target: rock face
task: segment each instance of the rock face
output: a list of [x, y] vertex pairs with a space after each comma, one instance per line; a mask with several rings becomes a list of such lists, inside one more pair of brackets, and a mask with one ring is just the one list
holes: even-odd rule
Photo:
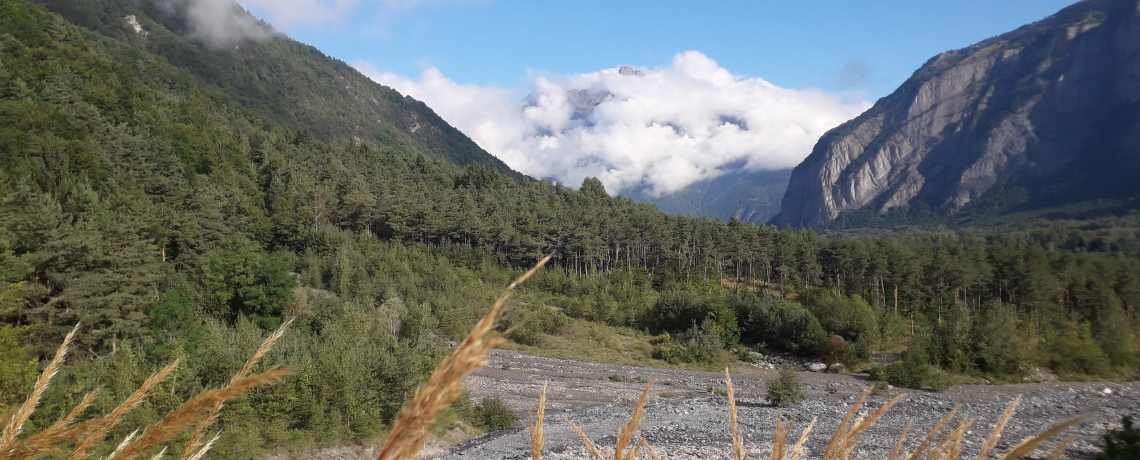
[[1084, 0], [1041, 21], [963, 49], [936, 55], [892, 94], [878, 101], [872, 109], [822, 136], [809, 157], [794, 169], [779, 214], [771, 221], [778, 225], [802, 225], [829, 221], [848, 211], [871, 209], [879, 212], [922, 204], [949, 214], [999, 200], [1015, 191], [1026, 207], [1042, 207], [1102, 198], [1120, 198], [1140, 194], [1140, 72], [1140, 3], [1136, 0]]
[[753, 172], [737, 170], [712, 179], [702, 180], [674, 192], [657, 196], [652, 195], [643, 187], [623, 191], [622, 194], [637, 201], [654, 203], [662, 212], [675, 215], [680, 214], [697, 217], [708, 217], [726, 220], [735, 217], [741, 221], [761, 224], [766, 222], [779, 211], [782, 198], [791, 173], [790, 169], [772, 171], [757, 171]]

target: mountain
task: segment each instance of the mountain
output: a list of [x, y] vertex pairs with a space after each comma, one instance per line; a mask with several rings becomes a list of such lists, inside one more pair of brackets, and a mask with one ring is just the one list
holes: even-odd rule
[[[623, 196], [641, 202], [654, 203], [665, 214], [715, 218], [728, 221], [732, 216], [746, 222], [763, 223], [779, 212], [781, 199], [786, 188], [791, 170], [763, 171], [752, 172], [743, 170], [742, 163], [738, 166], [727, 165], [723, 168], [732, 172], [714, 178], [698, 181], [672, 193], [660, 195], [652, 195], [649, 185], [641, 184], [622, 191]], [[589, 121], [593, 109], [615, 95], [606, 89], [571, 89], [566, 92], [567, 100], [574, 110], [572, 118]], [[643, 77], [645, 73], [628, 66], [622, 66], [617, 73], [627, 77]], [[526, 106], [538, 105], [537, 94], [532, 93], [522, 101]]]
[[637, 201], [653, 203], [663, 212], [674, 215], [682, 214], [697, 217], [708, 217], [726, 220], [735, 217], [744, 222], [764, 223], [780, 211], [780, 201], [784, 194], [791, 172], [790, 168], [785, 170], [748, 172], [740, 171], [727, 174], [716, 178], [699, 181], [675, 192], [656, 196], [650, 195], [646, 187], [639, 187], [623, 193], [628, 197]]
[[999, 214], [1049, 208], [1096, 200], [1123, 200], [1140, 194], [1140, 80], [1140, 6], [1136, 0], [1083, 0], [1045, 19], [963, 49], [941, 53], [928, 61], [894, 92], [880, 100], [868, 111], [822, 136], [810, 156], [793, 170], [781, 212], [772, 222], [779, 225], [823, 223], [855, 211], [881, 213], [894, 209], [929, 209], [946, 216], [971, 214]]
[[[237, 102], [244, 108], [293, 131], [302, 132], [323, 141], [364, 143], [463, 165], [475, 163], [492, 164], [500, 171], [516, 178], [522, 177], [449, 124], [423, 103], [374, 82], [347, 64], [275, 31], [233, 3], [228, 5], [225, 24], [198, 24], [205, 19], [196, 19], [195, 0], [35, 0], [71, 23], [109, 39], [125, 41], [161, 58]], [[216, 20], [220, 13], [215, 11], [210, 20]], [[227, 2], [213, 2], [226, 8]]]

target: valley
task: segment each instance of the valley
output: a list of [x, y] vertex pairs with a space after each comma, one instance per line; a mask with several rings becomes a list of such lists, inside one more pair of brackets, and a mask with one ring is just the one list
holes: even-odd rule
[[[613, 445], [646, 381], [656, 380], [641, 432], [666, 458], [716, 458], [728, 455], [724, 377], [716, 370], [729, 365], [736, 381], [742, 426], [754, 459], [767, 456], [778, 410], [762, 400], [777, 365], [830, 365], [856, 374], [782, 371], [806, 383], [807, 400], [789, 409], [803, 421], [818, 417], [804, 458], [823, 458], [828, 438], [857, 394], [868, 387], [911, 394], [868, 433], [855, 457], [884, 458], [899, 431], [915, 419], [916, 433], [962, 403], [977, 420], [959, 447], [969, 458], [1010, 399], [1026, 395], [997, 450], [1078, 414], [1093, 416], [1075, 430], [1079, 437], [1068, 456], [1090, 458], [1101, 448], [1098, 437], [1140, 411], [1140, 3], [1137, 0], [1082, 0], [1051, 17], [962, 49], [939, 54], [872, 109], [821, 137], [812, 153], [793, 170], [747, 170], [742, 145], [767, 126], [705, 110], [692, 132], [662, 117], [623, 118], [654, 104], [613, 95], [669, 78], [717, 86], [721, 104], [752, 114], [730, 90], [751, 87], [754, 96], [788, 95], [838, 107], [839, 96], [735, 76], [703, 55], [681, 54], [669, 69], [607, 69], [508, 107], [537, 118], [535, 107], [566, 107], [564, 126], [593, 124], [591, 110], [615, 115], [616, 124], [659, 134], [613, 157], [635, 169], [634, 148], [674, 158], [654, 164], [676, 190], [652, 196], [642, 175], [614, 181], [611, 169], [569, 185], [515, 171], [425, 104], [273, 29], [238, 4], [221, 0], [228, 18], [251, 27], [240, 38], [202, 36], [198, 0], [0, 0], [0, 460], [38, 460], [68, 450], [109, 460], [316, 457], [375, 458], [385, 439], [418, 439], [431, 431], [430, 457], [457, 458], [529, 458], [526, 432], [498, 430], [511, 413], [525, 415], [549, 382], [547, 454], [550, 460], [586, 458], [587, 453], [563, 418], [576, 422], [605, 448]], [[465, 379], [470, 395], [458, 397], [459, 371], [431, 381], [433, 370], [455, 352], [499, 344], [487, 365]], [[725, 132], [732, 144], [688, 167], [669, 142]], [[120, 459], [115, 449], [134, 429], [181, 421]], [[802, 139], [830, 117], [795, 118], [771, 139]], [[236, 390], [205, 408], [201, 395], [248, 383], [242, 396]], [[415, 405], [426, 384], [456, 397]], [[589, 79], [605, 74], [616, 92], [598, 93]], [[75, 421], [70, 438], [43, 435]], [[701, 99], [685, 87], [655, 93]], [[255, 385], [242, 379], [255, 370], [271, 374]], [[642, 184], [615, 194], [609, 183]], [[558, 139], [537, 133], [536, 146]]]
[[[543, 388], [547, 384], [547, 407], [544, 428], [549, 459], [583, 460], [591, 458], [580, 439], [563, 420], [572, 420], [603, 449], [612, 449], [616, 432], [628, 421], [636, 401], [649, 379], [655, 381], [639, 434], [644, 435], [662, 459], [725, 459], [730, 449], [726, 398], [709, 390], [724, 390], [724, 373], [614, 365], [533, 356], [507, 351], [494, 351], [489, 364], [466, 381], [473, 399], [493, 396], [502, 397], [519, 416], [523, 427], [489, 433], [452, 446], [432, 443], [433, 459], [511, 459], [528, 457], [531, 448], [525, 426]], [[915, 421], [906, 447], [912, 450], [924, 433], [956, 405], [962, 405], [960, 413], [978, 421], [970, 428], [963, 455], [973, 456], [1009, 403], [1020, 394], [1023, 398], [995, 450], [1005, 452], [1022, 439], [1084, 413], [1093, 416], [1073, 432], [1079, 436], [1070, 451], [1071, 458], [1087, 458], [1102, 449], [1100, 437], [1106, 428], [1118, 426], [1120, 416], [1140, 412], [1140, 383], [1051, 382], [1004, 385], [958, 385], [941, 392], [893, 389], [870, 399], [864, 414], [904, 390], [909, 394], [871, 429], [856, 451], [865, 458], [884, 457], [890, 452], [903, 428]], [[741, 366], [732, 373], [740, 419], [747, 446], [756, 458], [770, 457], [775, 418], [782, 411], [786, 417], [796, 414], [795, 438], [812, 418], [819, 418], [804, 449], [807, 457], [818, 457], [852, 403], [869, 383], [865, 374], [842, 375], [801, 371], [808, 399], [785, 410], [772, 406], [764, 399], [766, 381], [776, 378], [776, 372]], [[341, 448], [275, 455], [275, 460], [309, 457], [321, 460], [339, 458], [366, 460], [372, 450], [360, 447], [351, 449]], [[1048, 445], [1033, 456], [1039, 458], [1048, 453]], [[631, 381], [613, 381], [616, 375]]]

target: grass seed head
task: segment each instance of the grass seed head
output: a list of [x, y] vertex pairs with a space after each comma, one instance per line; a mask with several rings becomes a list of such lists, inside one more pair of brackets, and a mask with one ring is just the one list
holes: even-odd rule
[[426, 427], [434, 422], [442, 410], [458, 399], [462, 392], [462, 381], [467, 375], [487, 364], [486, 356], [489, 351], [505, 342], [505, 334], [490, 334], [498, 323], [502, 309], [516, 287], [543, 267], [552, 257], [547, 255], [534, 267], [509, 285], [488, 311], [451, 355], [444, 359], [436, 368], [425, 385], [417, 390], [410, 405], [400, 412], [388, 440], [379, 456], [379, 460], [410, 460], [422, 447], [426, 439]]
[[7, 455], [15, 444], [18, 436], [22, 430], [24, 424], [32, 414], [47, 388], [50, 381], [56, 374], [62, 365], [68, 349], [80, 325], [76, 325], [67, 335], [52, 360], [36, 381], [31, 394], [7, 422], [3, 430], [0, 434], [0, 455]]

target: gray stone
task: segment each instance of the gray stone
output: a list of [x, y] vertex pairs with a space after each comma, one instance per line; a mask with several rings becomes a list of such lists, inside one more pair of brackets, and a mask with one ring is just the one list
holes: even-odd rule
[[845, 365], [841, 363], [834, 363], [828, 367], [828, 372], [838, 374], [846, 373], [847, 369]]
[[819, 362], [815, 362], [807, 365], [807, 370], [814, 372], [821, 372], [828, 368], [824, 363]]
[[[1098, 194], [1135, 194], [1140, 188], [1134, 179], [1140, 172], [1140, 164], [1133, 161], [1140, 146], [1140, 125], [1137, 112], [1113, 109], [1140, 103], [1140, 15], [1133, 14], [1101, 20], [1089, 13], [1089, 3], [1082, 2], [1034, 25], [973, 46], [936, 55], [890, 96], [880, 100], [872, 109], [823, 136], [810, 154], [793, 172], [779, 214], [771, 221], [779, 226], [827, 222], [850, 210], [871, 209], [877, 212], [923, 203], [947, 213], [959, 210], [999, 186], [1032, 183], [1050, 184], [1061, 178], [1072, 178], [1070, 193], [1096, 189]], [[1053, 43], [1049, 46], [1031, 46], [1026, 43]]]

